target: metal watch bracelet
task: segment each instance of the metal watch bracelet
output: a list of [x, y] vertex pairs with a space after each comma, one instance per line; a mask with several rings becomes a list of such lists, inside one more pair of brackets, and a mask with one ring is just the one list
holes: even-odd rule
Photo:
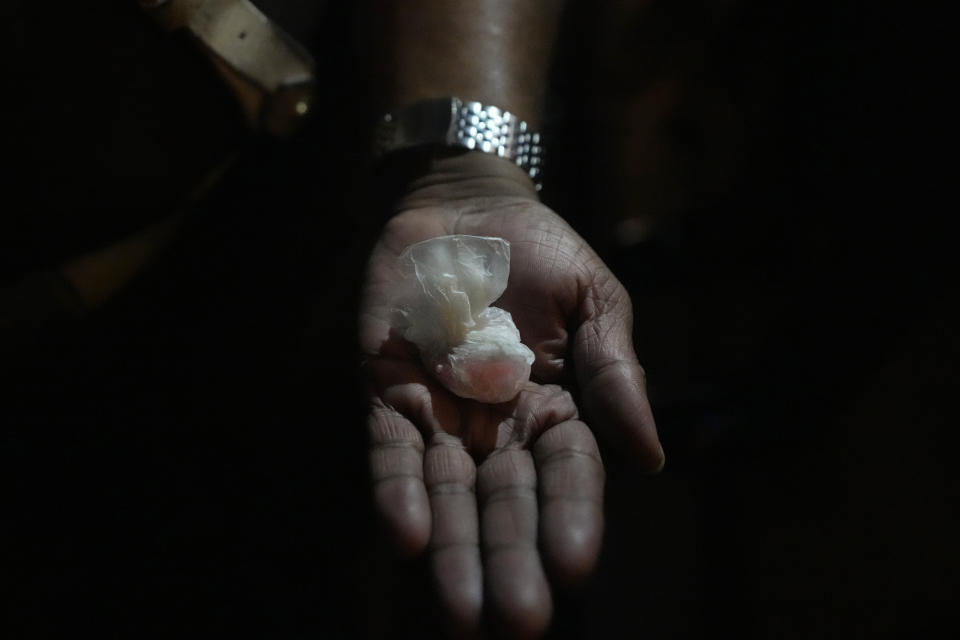
[[381, 157], [393, 151], [431, 144], [468, 149], [496, 155], [511, 161], [525, 171], [534, 183], [537, 190], [541, 190], [542, 160], [543, 153], [540, 134], [530, 131], [528, 125], [514, 115], [497, 107], [474, 101], [464, 101], [455, 96], [422, 101], [401, 107], [384, 115], [376, 127], [374, 139], [374, 157]]

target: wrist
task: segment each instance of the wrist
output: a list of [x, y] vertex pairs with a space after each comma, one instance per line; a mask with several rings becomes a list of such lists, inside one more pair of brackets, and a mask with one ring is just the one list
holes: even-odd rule
[[[537, 191], [542, 168], [542, 150], [540, 134], [532, 131], [526, 121], [520, 119], [512, 112], [493, 105], [453, 96], [424, 100], [399, 106], [384, 115], [373, 131], [372, 150], [376, 159], [394, 157], [392, 164], [398, 174], [406, 177], [406, 186], [427, 187], [440, 183], [447, 187], [505, 190], [510, 195], [514, 195], [518, 185], [525, 191], [531, 180]], [[492, 163], [481, 156], [487, 154], [497, 158]], [[466, 154], [466, 150], [478, 152]]]
[[537, 190], [533, 181], [524, 170], [511, 161], [492, 155], [476, 151], [445, 150], [431, 155], [423, 174], [414, 178], [408, 185], [408, 195], [416, 194], [420, 198], [438, 197], [444, 199], [500, 196], [525, 197], [538, 200]]
[[400, 208], [425, 207], [456, 200], [493, 197], [520, 198], [539, 201], [535, 184], [526, 172], [511, 161], [487, 153], [433, 147], [395, 155], [380, 168], [380, 177], [392, 185], [387, 190], [393, 194], [392, 200], [401, 204]]

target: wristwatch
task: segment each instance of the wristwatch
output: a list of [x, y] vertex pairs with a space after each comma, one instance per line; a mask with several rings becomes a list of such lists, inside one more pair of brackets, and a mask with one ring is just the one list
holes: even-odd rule
[[454, 97], [446, 97], [426, 100], [403, 106], [384, 115], [374, 131], [374, 156], [379, 158], [394, 151], [428, 145], [456, 147], [493, 154], [513, 162], [528, 174], [537, 190], [541, 190], [542, 150], [540, 134], [530, 131], [527, 123], [514, 115], [497, 107]]

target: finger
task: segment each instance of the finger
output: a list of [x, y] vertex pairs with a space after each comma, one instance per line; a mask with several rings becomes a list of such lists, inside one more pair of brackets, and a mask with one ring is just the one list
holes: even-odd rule
[[575, 365], [585, 414], [592, 424], [610, 434], [615, 439], [621, 440], [637, 454], [644, 469], [651, 472], [659, 471], [664, 463], [664, 456], [647, 396], [644, 371], [637, 360], [632, 343], [632, 308], [628, 294], [610, 273], [604, 278], [596, 280], [588, 289], [581, 306], [582, 311], [581, 324], [576, 333], [574, 352]]
[[393, 408], [409, 420], [428, 439], [435, 433], [443, 431], [459, 436], [461, 427], [460, 422], [460, 413], [452, 396], [435, 381], [427, 377], [416, 362], [383, 358], [379, 358], [366, 363], [376, 389], [385, 404]]
[[543, 385], [528, 383], [517, 399], [511, 415], [502, 420], [498, 430], [497, 448], [505, 448], [509, 443], [524, 446], [535, 441], [542, 432], [556, 424], [577, 418], [578, 414], [576, 405], [570, 393], [558, 385]]
[[490, 609], [496, 620], [504, 625], [509, 636], [536, 637], [545, 632], [552, 614], [552, 603], [546, 579], [537, 549], [538, 512], [536, 490], [536, 474], [531, 454], [528, 450], [517, 447], [498, 450], [483, 463], [478, 471], [478, 489], [481, 517], [481, 536], [486, 578], [485, 591]]
[[441, 602], [460, 633], [476, 631], [479, 624], [483, 600], [482, 579], [476, 498], [475, 493], [476, 469], [472, 459], [458, 439], [443, 433], [435, 433], [431, 439], [424, 461], [424, 478], [433, 517], [429, 547], [432, 570]]
[[603, 532], [603, 490], [605, 475], [596, 441], [588, 427], [582, 421], [572, 420], [557, 425], [544, 432], [534, 444], [533, 450], [539, 487], [540, 517], [540, 547], [543, 559], [552, 576], [562, 583], [573, 584], [583, 579], [592, 572], [598, 558]]
[[431, 522], [429, 502], [423, 480], [423, 459], [424, 443], [419, 432], [410, 421], [377, 399], [372, 405], [368, 419], [368, 432], [370, 440], [369, 460], [372, 476], [375, 506], [391, 533], [391, 537], [401, 552], [408, 555], [416, 554], [424, 550], [429, 539]]

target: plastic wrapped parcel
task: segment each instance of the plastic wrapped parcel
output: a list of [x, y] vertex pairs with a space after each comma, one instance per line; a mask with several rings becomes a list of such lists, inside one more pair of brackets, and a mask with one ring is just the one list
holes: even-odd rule
[[404, 337], [418, 347], [424, 364], [441, 383], [458, 396], [494, 403], [508, 401], [515, 397], [529, 378], [534, 353], [521, 342], [519, 332], [507, 310], [489, 306], [505, 291], [509, 274], [510, 244], [501, 238], [462, 235], [436, 237], [413, 245], [400, 254], [399, 263], [406, 288], [401, 299], [398, 323]]

